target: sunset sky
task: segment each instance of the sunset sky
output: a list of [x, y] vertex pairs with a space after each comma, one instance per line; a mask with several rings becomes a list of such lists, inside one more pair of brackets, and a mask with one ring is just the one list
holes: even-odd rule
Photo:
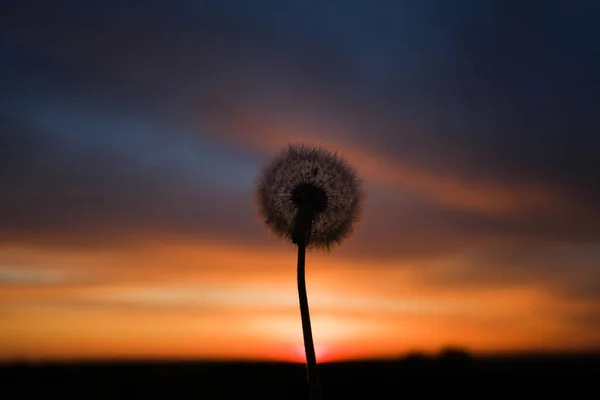
[[7, 0], [0, 9], [0, 361], [117, 358], [304, 359], [296, 283], [296, 254], [293, 246], [273, 237], [259, 220], [252, 192], [261, 167], [290, 141], [321, 145], [348, 158], [362, 179], [366, 197], [362, 217], [352, 237], [329, 253], [314, 251], [307, 253], [307, 281], [317, 356], [321, 361], [396, 356], [457, 346], [476, 353], [600, 349], [600, 24], [600, 1], [527, 1], [513, 0], [237, 1]]

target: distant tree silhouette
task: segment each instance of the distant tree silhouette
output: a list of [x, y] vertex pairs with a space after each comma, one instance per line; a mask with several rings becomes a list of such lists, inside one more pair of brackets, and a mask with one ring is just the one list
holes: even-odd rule
[[470, 354], [465, 350], [458, 347], [450, 346], [445, 348], [440, 352], [439, 357], [441, 360], [445, 360], [455, 362], [470, 362], [471, 358]]

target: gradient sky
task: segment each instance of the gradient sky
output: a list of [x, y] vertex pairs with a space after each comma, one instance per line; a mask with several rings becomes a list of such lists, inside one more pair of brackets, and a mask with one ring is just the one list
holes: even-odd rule
[[339, 151], [358, 169], [367, 195], [363, 215], [353, 237], [330, 253], [310, 252], [307, 257], [307, 281], [318, 357], [322, 360], [388, 356], [458, 345], [475, 353], [600, 349], [600, 60], [600, 1], [439, 0], [389, 1], [73, 1], [8, 0], [0, 8], [0, 359], [146, 358], [161, 357], [302, 360], [303, 353], [293, 248], [270, 235], [256, 216], [252, 190], [260, 167], [289, 142], [304, 141]]

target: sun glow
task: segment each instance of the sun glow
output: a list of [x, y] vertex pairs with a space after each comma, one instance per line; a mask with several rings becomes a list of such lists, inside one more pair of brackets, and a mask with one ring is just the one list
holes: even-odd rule
[[[331, 361], [335, 358], [330, 350], [330, 346], [324, 343], [315, 343], [315, 354], [317, 362], [321, 363]], [[293, 353], [293, 361], [301, 362], [302, 363], [306, 361], [305, 349], [303, 345], [298, 345], [295, 349]]]
[[[0, 262], [6, 265], [20, 265], [18, 274], [6, 266], [2, 271], [5, 280], [11, 279], [12, 284], [0, 287], [0, 359], [29, 358], [104, 358], [108, 357], [149, 358], [263, 359], [305, 362], [305, 358], [295, 276], [294, 257], [241, 247], [174, 245], [172, 249], [164, 246], [148, 246], [146, 252], [69, 252], [0, 248]], [[561, 345], [598, 346], [600, 342], [597, 331], [578, 332], [573, 320], [560, 317], [594, 312], [589, 304], [566, 302], [542, 289], [534, 287], [457, 288], [433, 286], [420, 276], [427, 270], [377, 266], [370, 260], [349, 262], [312, 253], [307, 285], [316, 355], [319, 362], [368, 357], [391, 357], [414, 350], [437, 351], [450, 343], [478, 352], [551, 347]], [[442, 265], [436, 269], [451, 272], [455, 267]], [[197, 268], [207, 262], [219, 268]], [[43, 265], [43, 273], [36, 272]]]

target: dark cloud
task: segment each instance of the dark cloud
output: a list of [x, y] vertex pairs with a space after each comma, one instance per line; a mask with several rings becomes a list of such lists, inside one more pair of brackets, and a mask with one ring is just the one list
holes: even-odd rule
[[[33, 234], [47, 241], [65, 235], [71, 240], [95, 237], [101, 241], [133, 231], [271, 242], [258, 225], [250, 195], [252, 179], [266, 153], [237, 147], [242, 139], [277, 120], [284, 126], [298, 120], [342, 126], [331, 138], [391, 159], [431, 174], [454, 177], [475, 191], [483, 183], [501, 188], [542, 186], [568, 200], [549, 210], [532, 207], [517, 213], [471, 211], [427, 202], [407, 191], [370, 186], [365, 217], [351, 245], [340, 250], [341, 255], [373, 257], [422, 257], [490, 247], [499, 243], [510, 249], [510, 243], [555, 244], [598, 240], [600, 229], [598, 162], [599, 134], [600, 56], [594, 41], [598, 34], [598, 2], [440, 1], [413, 2], [317, 2], [300, 5], [290, 2], [190, 2], [183, 5], [157, 1], [131, 2], [28, 1], [5, 2], [0, 18], [2, 62], [0, 205], [1, 231], [5, 241]], [[597, 274], [587, 268], [581, 276]]]
[[584, 242], [575, 244], [547, 243], [529, 243], [514, 241], [510, 243], [501, 243], [478, 249], [472, 247], [450, 259], [444, 266], [423, 271], [423, 278], [430, 284], [446, 288], [455, 287], [500, 287], [529, 285], [543, 289], [553, 296], [564, 297], [577, 301], [585, 301], [596, 305], [596, 317], [600, 309], [600, 277], [598, 273], [598, 263], [600, 259], [600, 245], [596, 242]]
[[[153, 125], [146, 130], [136, 131], [133, 124], [120, 119], [125, 126], [125, 133], [109, 125], [105, 132], [97, 132], [94, 138], [78, 132], [73, 136], [69, 125], [49, 124], [46, 131], [6, 120], [0, 124], [3, 133], [0, 140], [5, 156], [0, 161], [0, 221], [0, 234], [5, 241], [31, 240], [35, 242], [53, 242], [62, 240], [68, 242], [118, 242], [121, 238], [145, 234], [169, 236], [175, 234], [224, 236], [237, 240], [260, 232], [258, 223], [254, 219], [253, 204], [247, 200], [253, 170], [258, 169], [251, 156], [229, 152], [213, 144], [182, 134], [174, 137]], [[93, 132], [102, 121], [90, 118], [87, 122]]]

